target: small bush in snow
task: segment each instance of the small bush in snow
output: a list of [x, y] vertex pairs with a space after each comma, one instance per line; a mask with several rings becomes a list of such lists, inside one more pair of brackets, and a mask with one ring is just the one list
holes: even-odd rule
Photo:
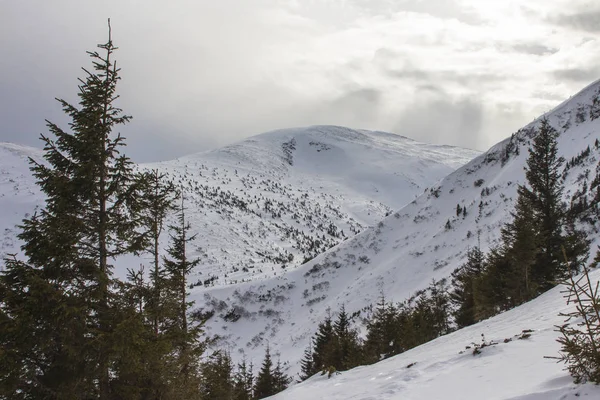
[[[567, 304], [575, 304], [575, 310], [560, 315], [566, 317], [565, 323], [557, 328], [561, 335], [557, 340], [561, 345], [561, 350], [558, 357], [552, 357], [566, 364], [566, 368], [577, 383], [592, 382], [600, 384], [600, 281], [593, 285], [589, 276], [589, 269], [584, 266], [584, 273], [579, 277], [569, 276], [565, 283], [566, 287], [564, 291]], [[595, 260], [600, 260], [600, 251]], [[578, 321], [571, 324], [570, 321]]]

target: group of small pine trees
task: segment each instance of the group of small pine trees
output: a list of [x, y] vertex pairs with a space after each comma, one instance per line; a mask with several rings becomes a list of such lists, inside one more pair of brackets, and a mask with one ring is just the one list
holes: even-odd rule
[[[560, 168], [564, 161], [558, 154], [557, 143], [558, 132], [544, 118], [534, 138], [525, 169], [528, 184], [519, 186], [517, 200], [511, 221], [503, 226], [501, 233], [501, 244], [484, 255], [479, 246], [468, 250], [466, 262], [452, 273], [450, 287], [444, 280], [432, 283], [428, 289], [399, 304], [387, 303], [383, 297], [366, 323], [367, 333], [365, 340], [360, 340], [356, 331], [347, 325], [347, 315], [343, 307], [333, 325], [330, 315], [319, 325], [302, 362], [302, 380], [320, 371], [324, 373], [376, 362], [402, 352], [459, 328], [468, 326], [528, 301], [562, 282], [570, 283], [569, 297], [586, 313], [584, 331], [565, 325], [561, 327], [563, 351], [561, 360], [571, 364], [570, 370], [578, 380], [600, 380], [600, 327], [598, 287], [594, 289], [589, 281], [574, 280], [574, 276], [583, 269], [588, 272], [583, 263], [589, 255], [589, 241], [583, 232], [575, 228], [575, 216], [562, 201], [563, 185]], [[586, 352], [588, 356], [583, 362], [580, 356]], [[458, 216], [463, 211], [459, 206], [456, 211]]]
[[256, 377], [253, 374], [253, 363], [248, 364], [244, 358], [234, 369], [231, 358], [226, 352], [216, 351], [200, 366], [201, 375], [199, 391], [202, 399], [237, 400], [257, 400], [274, 395], [286, 389], [292, 380], [285, 374], [283, 366], [279, 360], [274, 365], [269, 347], [267, 347], [262, 365]]
[[351, 327], [351, 319], [342, 305], [334, 322], [328, 310], [328, 314], [324, 321], [319, 324], [317, 331], [305, 353], [304, 357], [301, 362], [301, 379], [304, 380], [318, 372], [328, 373], [330, 375], [336, 371], [346, 370], [362, 364], [362, 360], [360, 356], [360, 349], [359, 336], [357, 331]]
[[371, 316], [366, 321], [367, 332], [365, 340], [360, 338], [357, 330], [352, 327], [352, 320], [342, 305], [334, 321], [330, 314], [318, 326], [316, 334], [312, 338], [301, 362], [301, 374], [300, 379], [304, 380], [319, 372], [331, 376], [334, 372], [346, 370], [361, 365], [376, 363], [381, 360], [401, 353], [451, 331], [450, 308], [450, 300], [445, 280], [432, 282], [426, 290], [422, 290], [406, 301], [398, 304], [388, 302], [382, 296]]
[[[186, 220], [183, 193], [157, 171], [139, 172], [121, 151], [126, 143], [114, 129], [130, 120], [115, 104], [119, 69], [113, 60], [114, 50], [109, 23], [109, 37], [106, 43], [98, 46], [102, 51], [89, 52], [93, 66], [79, 84], [79, 107], [58, 100], [71, 121], [68, 131], [49, 121], [47, 125], [52, 136], [42, 135], [45, 162], [30, 160], [32, 172], [46, 198], [44, 207], [22, 222], [19, 235], [24, 255], [9, 255], [0, 274], [0, 399], [257, 399], [283, 390], [289, 382], [279, 363], [273, 369], [269, 353], [254, 385], [251, 371], [242, 364], [231, 383], [227, 396], [219, 394], [214, 375], [226, 366], [231, 374], [231, 359], [217, 355], [201, 362], [207, 344], [202, 335], [202, 321], [189, 319], [192, 303], [187, 300], [188, 276], [199, 261], [188, 257], [187, 245], [195, 238], [189, 234], [190, 225]], [[150, 257], [150, 269], [129, 269], [126, 280], [114, 276], [114, 265], [125, 256]], [[165, 256], [161, 255], [159, 244], [166, 230], [170, 239]], [[170, 226], [166, 220], [177, 221]]]

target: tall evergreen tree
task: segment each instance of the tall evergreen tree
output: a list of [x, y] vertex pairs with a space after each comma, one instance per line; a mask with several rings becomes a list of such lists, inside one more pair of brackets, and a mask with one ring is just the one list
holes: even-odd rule
[[165, 333], [172, 341], [178, 356], [178, 369], [180, 373], [178, 379], [179, 385], [182, 389], [188, 389], [193, 392], [196, 386], [198, 366], [197, 361], [204, 350], [204, 343], [200, 341], [201, 326], [197, 324], [190, 324], [188, 320], [189, 309], [194, 303], [187, 301], [187, 278], [190, 273], [199, 263], [199, 259], [190, 259], [186, 246], [195, 239], [196, 235], [189, 236], [190, 225], [186, 218], [183, 193], [180, 192], [180, 204], [178, 210], [178, 224], [169, 226], [171, 243], [167, 249], [168, 256], [163, 261], [166, 273], [166, 294], [173, 305], [173, 310], [165, 324]]
[[547, 119], [543, 119], [530, 149], [525, 170], [528, 186], [519, 186], [519, 197], [526, 197], [531, 204], [531, 208], [539, 233], [538, 237], [540, 250], [532, 267], [532, 277], [539, 285], [539, 290], [544, 291], [552, 287], [566, 277], [560, 264], [561, 245], [563, 245], [562, 228], [564, 220], [564, 207], [562, 203], [563, 184], [561, 179], [560, 168], [564, 162], [563, 158], [559, 157], [557, 142], [558, 132], [552, 127]]
[[173, 184], [167, 181], [166, 176], [155, 169], [141, 174], [140, 180], [142, 191], [142, 216], [141, 221], [144, 227], [147, 243], [145, 250], [152, 255], [152, 268], [150, 276], [152, 284], [152, 294], [149, 299], [148, 306], [155, 336], [159, 336], [160, 326], [165, 314], [168, 310], [164, 303], [170, 301], [166, 298], [165, 281], [165, 268], [161, 266], [160, 253], [160, 239], [163, 231], [166, 218], [169, 213], [175, 210], [174, 198], [175, 188]]
[[98, 46], [104, 54], [89, 52], [93, 67], [79, 85], [79, 108], [59, 99], [64, 112], [71, 118], [70, 132], [47, 120], [47, 127], [54, 138], [43, 135], [45, 164], [31, 160], [33, 174], [46, 198], [45, 207], [31, 218], [23, 220], [19, 237], [28, 262], [21, 262], [12, 257], [6, 261], [6, 269], [0, 278], [2, 314], [4, 322], [12, 327], [0, 334], [3, 348], [12, 350], [2, 354], [15, 369], [1, 387], [8, 396], [46, 398], [77, 398], [97, 396], [107, 400], [111, 395], [110, 363], [115, 356], [113, 333], [119, 323], [114, 294], [115, 281], [112, 276], [112, 260], [121, 255], [141, 250], [142, 241], [137, 232], [139, 207], [131, 161], [119, 151], [125, 140], [112, 132], [118, 126], [127, 123], [131, 118], [114, 105], [119, 70], [113, 60], [114, 47], [109, 27], [108, 42]]

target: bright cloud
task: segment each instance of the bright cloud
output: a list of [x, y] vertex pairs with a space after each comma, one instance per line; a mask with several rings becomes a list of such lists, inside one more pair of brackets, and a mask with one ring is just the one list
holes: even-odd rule
[[0, 139], [35, 145], [38, 133], [44, 131], [43, 118], [63, 121], [53, 96], [75, 100], [76, 77], [81, 75], [78, 68], [88, 64], [84, 51], [106, 38], [105, 18], [112, 17], [115, 42], [122, 48], [118, 56], [122, 69], [121, 106], [135, 118], [122, 132], [129, 138], [130, 152], [137, 160], [162, 159], [221, 145], [267, 130], [298, 125], [331, 124], [391, 131], [425, 141], [485, 149], [600, 76], [597, 60], [600, 54], [600, 7], [589, 1], [533, 0], [526, 2], [515, 0], [236, 0], [202, 1], [112, 0], [103, 2], [11, 0], [0, 2], [0, 45], [4, 51], [0, 64], [0, 118], [3, 122]]

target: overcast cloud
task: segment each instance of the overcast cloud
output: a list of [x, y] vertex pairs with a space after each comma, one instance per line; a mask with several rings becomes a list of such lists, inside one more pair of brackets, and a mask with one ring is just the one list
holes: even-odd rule
[[570, 0], [327, 0], [118, 0], [93, 1], [71, 0], [0, 0], [0, 140], [38, 146], [38, 133], [45, 132], [44, 119], [67, 123], [54, 96], [75, 102], [80, 67], [90, 65], [85, 51], [106, 40], [106, 19], [111, 16], [114, 43], [120, 47], [117, 57], [122, 73], [120, 106], [135, 118], [120, 131], [128, 138], [128, 154], [138, 161], [162, 160], [221, 146], [271, 129], [318, 124], [330, 124], [394, 132], [420, 140], [484, 150], [600, 77], [600, 5], [592, 1]]

